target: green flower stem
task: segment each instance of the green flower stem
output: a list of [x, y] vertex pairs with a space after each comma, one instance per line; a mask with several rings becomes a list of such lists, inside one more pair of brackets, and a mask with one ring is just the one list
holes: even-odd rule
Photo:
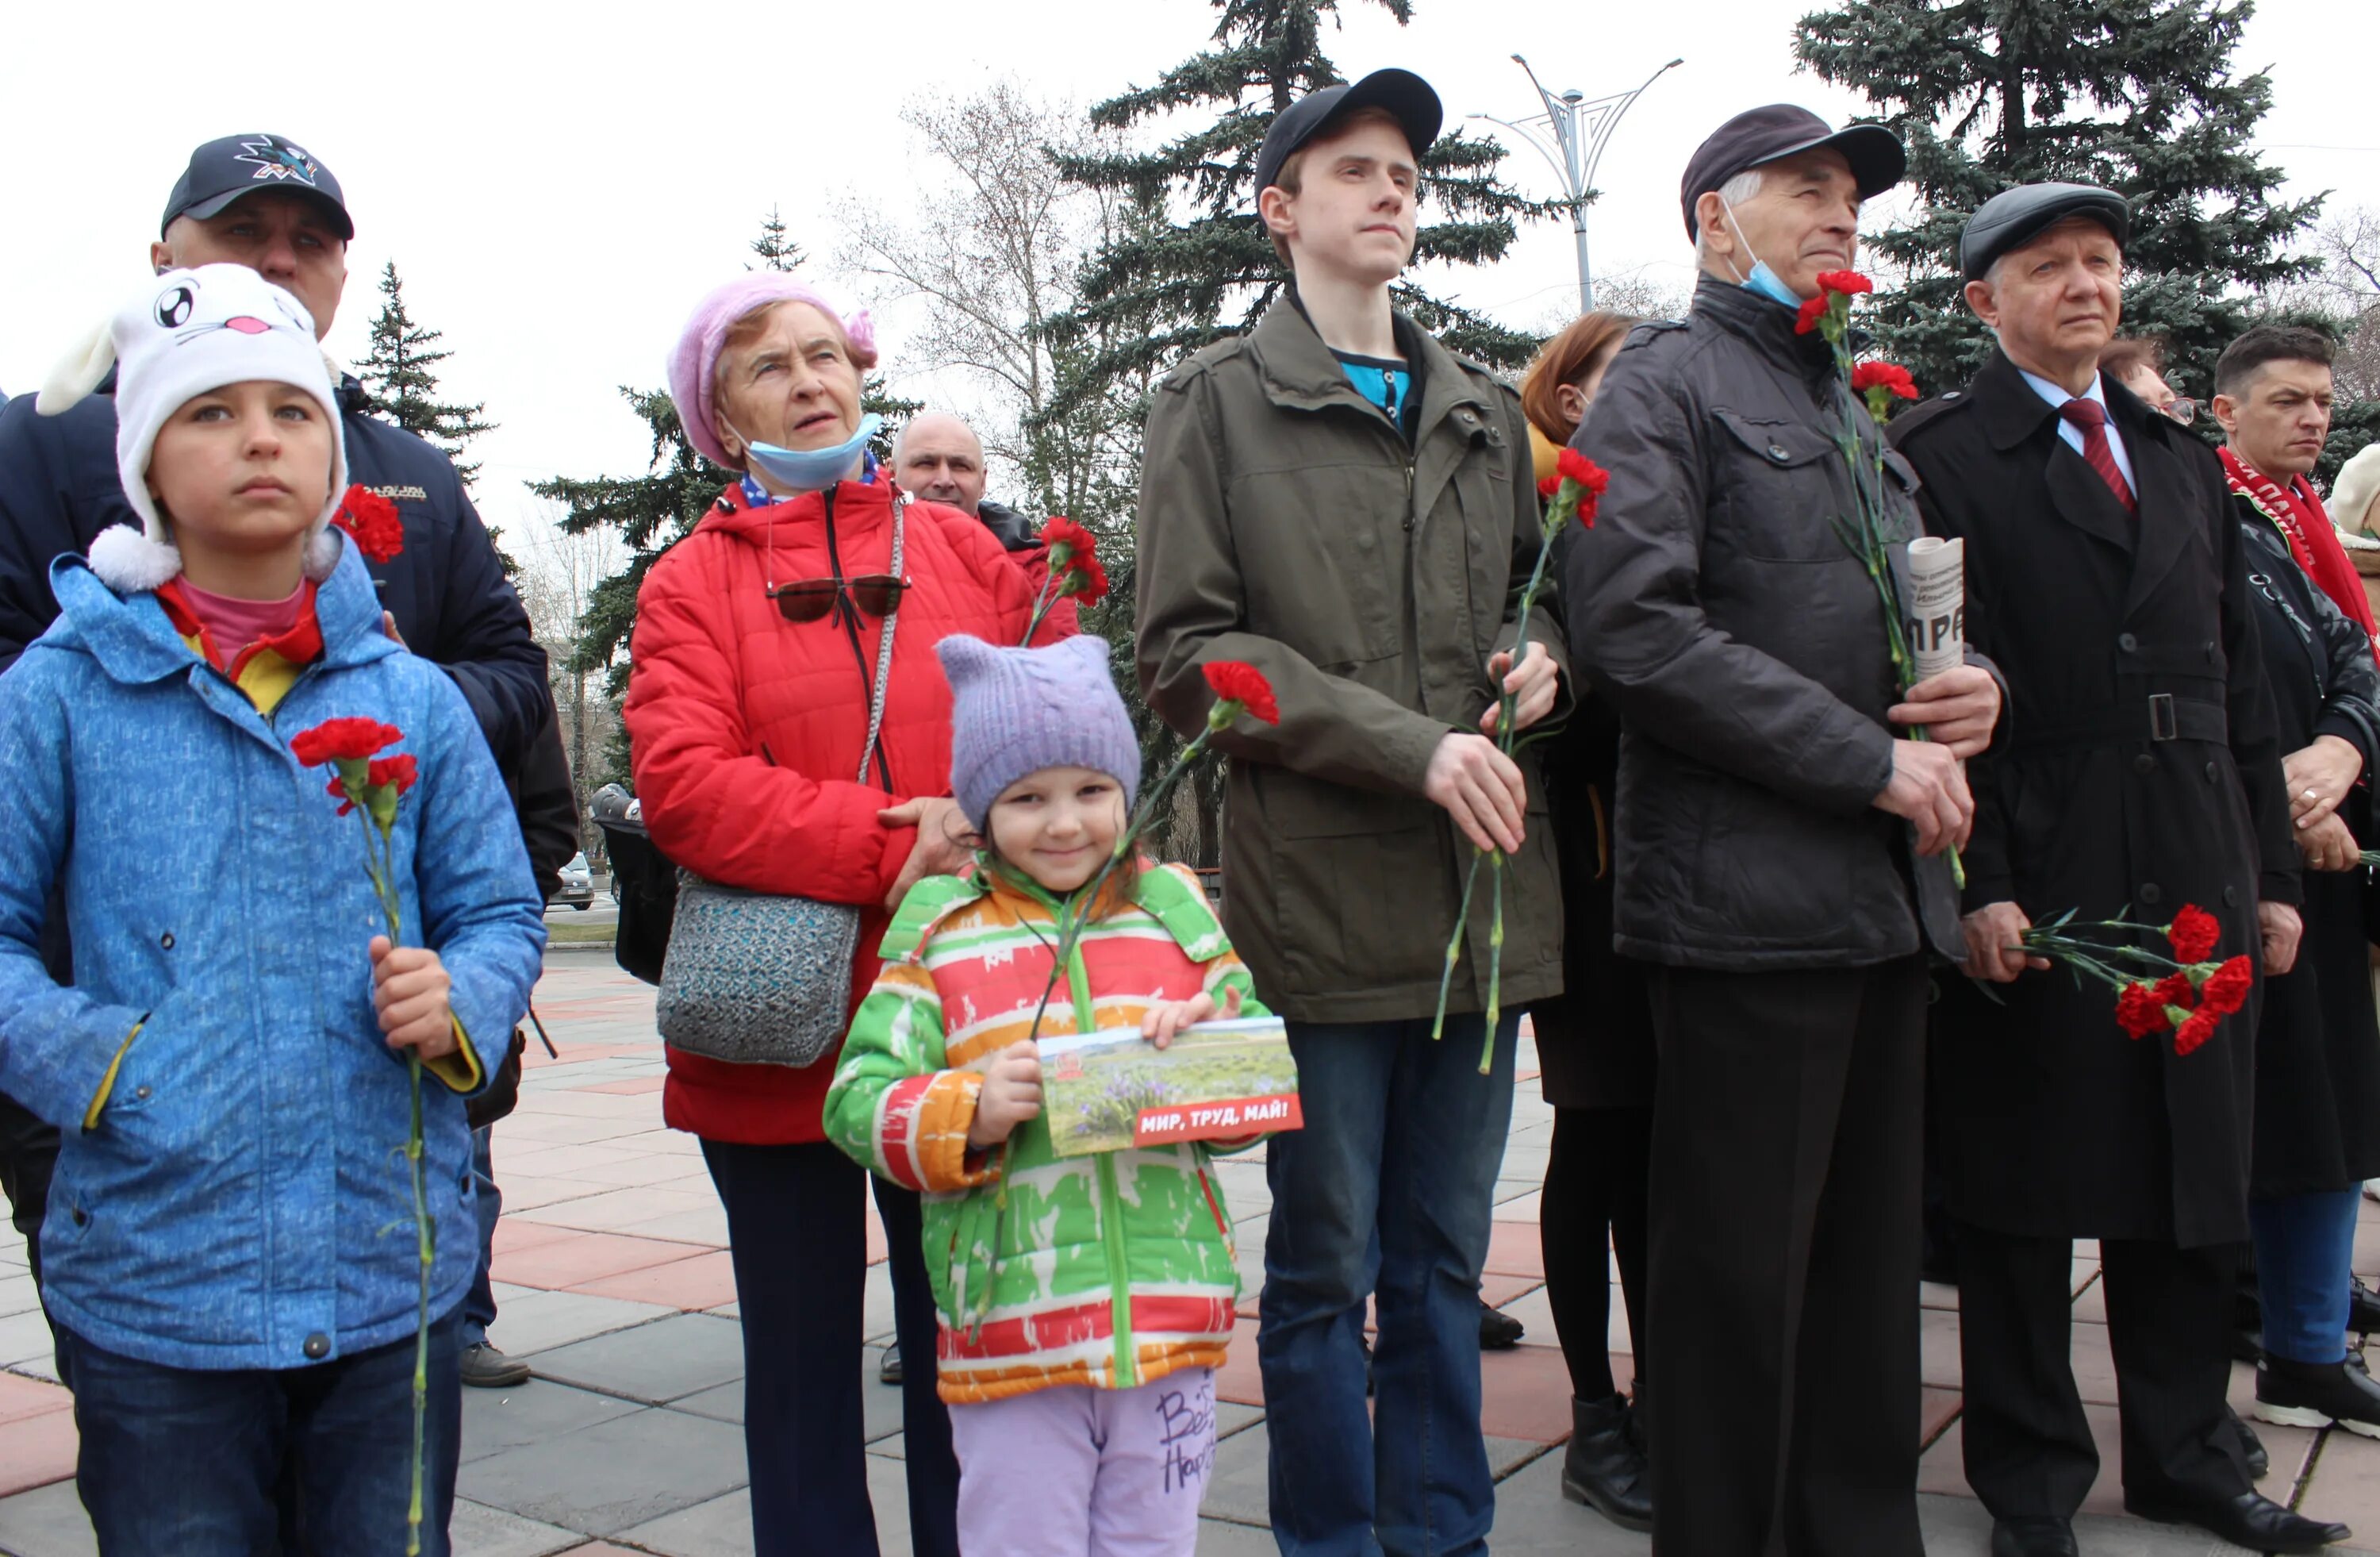
[[1456, 923], [1447, 947], [1441, 977], [1441, 983], [1431, 1036], [1434, 1041], [1441, 1038], [1452, 976], [1459, 960], [1467, 930], [1469, 914], [1480, 866], [1488, 852], [1475, 848], [1470, 870], [1466, 875]]
[[1484, 1076], [1490, 1074], [1496, 1035], [1500, 1016], [1500, 957], [1504, 937], [1502, 884], [1505, 856], [1498, 850], [1491, 860], [1492, 885], [1492, 909], [1490, 937], [1490, 969], [1485, 1017], [1485, 1032], [1479, 1073]]

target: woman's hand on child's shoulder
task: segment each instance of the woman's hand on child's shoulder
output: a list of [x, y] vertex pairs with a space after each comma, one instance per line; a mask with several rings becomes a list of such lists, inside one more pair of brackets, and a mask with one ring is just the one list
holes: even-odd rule
[[1038, 1116], [1041, 1111], [1041, 1068], [1036, 1045], [1029, 1038], [1017, 1040], [990, 1058], [983, 1069], [983, 1082], [967, 1137], [970, 1148], [987, 1149], [1004, 1141], [1018, 1125]]
[[1227, 1020], [1238, 1016], [1243, 998], [1237, 986], [1225, 987], [1225, 1003], [1220, 1010], [1211, 995], [1205, 991], [1186, 1001], [1162, 1003], [1151, 1007], [1143, 1017], [1142, 1037], [1161, 1051], [1182, 1028], [1220, 1016]]
[[375, 987], [374, 1003], [382, 1030], [391, 1049], [414, 1049], [424, 1061], [444, 1058], [458, 1048], [450, 1002], [451, 979], [436, 952], [426, 948], [393, 946], [386, 936], [375, 936], [370, 944]]

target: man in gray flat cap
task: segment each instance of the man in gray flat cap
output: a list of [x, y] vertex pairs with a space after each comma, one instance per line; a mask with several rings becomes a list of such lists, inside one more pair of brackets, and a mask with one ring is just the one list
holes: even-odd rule
[[2220, 921], [2216, 958], [2250, 953], [2272, 974], [2288, 970], [2298, 941], [2299, 866], [2242, 544], [2212, 451], [2095, 368], [2119, 321], [2128, 207], [2109, 189], [2058, 183], [2010, 189], [1980, 207], [1960, 246], [1966, 303], [1995, 334], [1998, 347], [1971, 384], [1898, 418], [1891, 441], [1916, 469], [1927, 530], [1966, 540], [1967, 639], [2003, 672], [2018, 715], [2007, 740], [1968, 764], [1976, 809], [1962, 905], [1967, 978], [1946, 980], [1934, 1052], [1935, 1129], [1959, 1247], [1966, 1477], [1994, 1517], [1993, 1557], [2072, 1557], [2072, 1521], [2100, 1466], [2068, 1356], [2072, 1239], [2095, 1237], [2120, 1408], [2124, 1502], [2142, 1516], [2192, 1524], [2258, 1552], [2310, 1552], [2349, 1532], [2296, 1514], [2252, 1490], [2242, 1430], [2227, 1407], [2228, 1320], [2240, 1245], [2246, 1241], [2254, 1003], [2182, 1052], [2173, 1031], [2127, 1039], [2107, 989], [2052, 972], [2017, 946], [2034, 914], [2168, 924], [2192, 905]]
[[[1639, 327], [1616, 356], [1574, 444], [1610, 473], [1596, 527], [1575, 534], [1563, 578], [1573, 660], [1625, 720], [1614, 821], [1616, 949], [1646, 963], [1661, 1071], [1653, 1126], [1645, 1378], [1657, 1550], [1665, 1557], [1917, 1557], [1919, 1175], [1927, 955], [1954, 955], [1960, 933], [1947, 850], [1963, 838], [1973, 811], [1958, 762], [1992, 738], [2001, 695], [1986, 666], [1963, 665], [1899, 692], [1879, 596], [1835, 525], [1858, 501], [1839, 436], [1876, 448], [1879, 430], [1846, 394], [1825, 338], [1794, 328], [1819, 274], [1853, 265], [1861, 202], [1900, 181], [1902, 147], [1875, 125], [1835, 130], [1805, 110], [1782, 103], [1737, 115], [1695, 152], [1680, 193], [1702, 274], [1686, 320]], [[1900, 539], [1918, 532], [1906, 468], [1894, 457], [1885, 516]]]

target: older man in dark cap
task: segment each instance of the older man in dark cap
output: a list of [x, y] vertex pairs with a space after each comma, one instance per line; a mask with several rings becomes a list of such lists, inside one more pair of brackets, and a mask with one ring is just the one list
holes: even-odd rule
[[[1919, 1192], [1926, 953], [1957, 954], [1957, 905], [1945, 851], [1964, 839], [1973, 811], [1959, 760], [1983, 750], [1999, 719], [2000, 690], [1986, 666], [1964, 665], [1899, 693], [1878, 594], [1837, 529], [1858, 500], [1839, 436], [1877, 447], [1879, 430], [1846, 392], [1825, 340], [1794, 326], [1821, 274], [1853, 265], [1861, 202], [1900, 180], [1902, 147], [1873, 125], [1836, 131], [1804, 110], [1778, 104], [1732, 118], [1694, 154], [1681, 193], [1703, 274], [1685, 321], [1640, 326], [1616, 357], [1574, 444], [1611, 475], [1597, 527], [1577, 536], [1564, 577], [1573, 659], [1625, 719], [1615, 820], [1617, 950], [1652, 964], [1651, 1003], [1663, 1070], [1654, 1121], [1645, 1381], [1657, 1548], [1665, 1557], [1917, 1557]], [[1886, 521], [1904, 540], [1919, 531], [1905, 466], [1889, 458]]]
[[2007, 742], [1970, 764], [1977, 809], [1963, 900], [1968, 976], [1945, 992], [1936, 1054], [1937, 1128], [1960, 1251], [1966, 1476], [1995, 1518], [1994, 1557], [2063, 1557], [2077, 1551], [2070, 1523], [2100, 1466], [2068, 1358], [2072, 1239], [2096, 1238], [2120, 1411], [2124, 1499], [2135, 1514], [2194, 1525], [2259, 1552], [2309, 1552], [2348, 1532], [2296, 1515], [2252, 1490], [2240, 1429], [2227, 1410], [2228, 1317], [2247, 1210], [2253, 1005], [2186, 1055], [2170, 1034], [2127, 1040], [2105, 989], [2050, 972], [2017, 946], [2030, 916], [2062, 911], [2161, 925], [2192, 904], [2221, 921], [2219, 956], [2256, 952], [2266, 972], [2287, 971], [2300, 933], [2298, 863], [2241, 543], [2211, 450], [2096, 371], [2119, 318], [2128, 207], [2113, 191], [2075, 184], [2010, 189], [1975, 212], [1961, 241], [1966, 303], [1995, 334], [1998, 347], [1970, 385], [1900, 418], [1892, 440], [1919, 473], [1928, 529], [1966, 539], [1967, 637], [2002, 669], [2020, 715]]

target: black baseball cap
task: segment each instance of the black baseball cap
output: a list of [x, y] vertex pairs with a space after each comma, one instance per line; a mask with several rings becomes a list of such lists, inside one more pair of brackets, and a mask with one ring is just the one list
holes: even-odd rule
[[201, 220], [217, 214], [239, 198], [261, 189], [284, 189], [313, 195], [327, 208], [343, 240], [351, 240], [355, 232], [338, 184], [331, 173], [301, 147], [278, 135], [260, 133], [222, 137], [198, 146], [168, 198], [160, 234], [184, 214]]
[[2096, 221], [2108, 230], [2120, 249], [2128, 242], [2131, 214], [2125, 199], [2114, 191], [2095, 186], [2056, 182], [2016, 187], [1991, 198], [1974, 212], [1961, 233], [1959, 258], [1965, 281], [1982, 280], [1995, 262], [2061, 220], [2079, 216]]
[[1359, 108], [1377, 107], [1387, 111], [1399, 122], [1417, 159], [1437, 139], [1443, 122], [1443, 109], [1437, 92], [1416, 74], [1399, 68], [1385, 68], [1372, 73], [1352, 84], [1325, 88], [1310, 92], [1276, 116], [1264, 139], [1257, 157], [1255, 187], [1257, 193], [1275, 183], [1284, 163], [1338, 118]]
[[1718, 190], [1739, 174], [1786, 156], [1820, 148], [1831, 148], [1845, 156], [1863, 201], [1900, 184], [1906, 170], [1906, 152], [1898, 138], [1879, 125], [1853, 125], [1837, 132], [1815, 114], [1796, 105], [1779, 103], [1749, 110], [1728, 120], [1698, 147], [1690, 160], [1682, 183], [1682, 202], [1688, 237], [1698, 237], [1695, 205], [1701, 194]]

